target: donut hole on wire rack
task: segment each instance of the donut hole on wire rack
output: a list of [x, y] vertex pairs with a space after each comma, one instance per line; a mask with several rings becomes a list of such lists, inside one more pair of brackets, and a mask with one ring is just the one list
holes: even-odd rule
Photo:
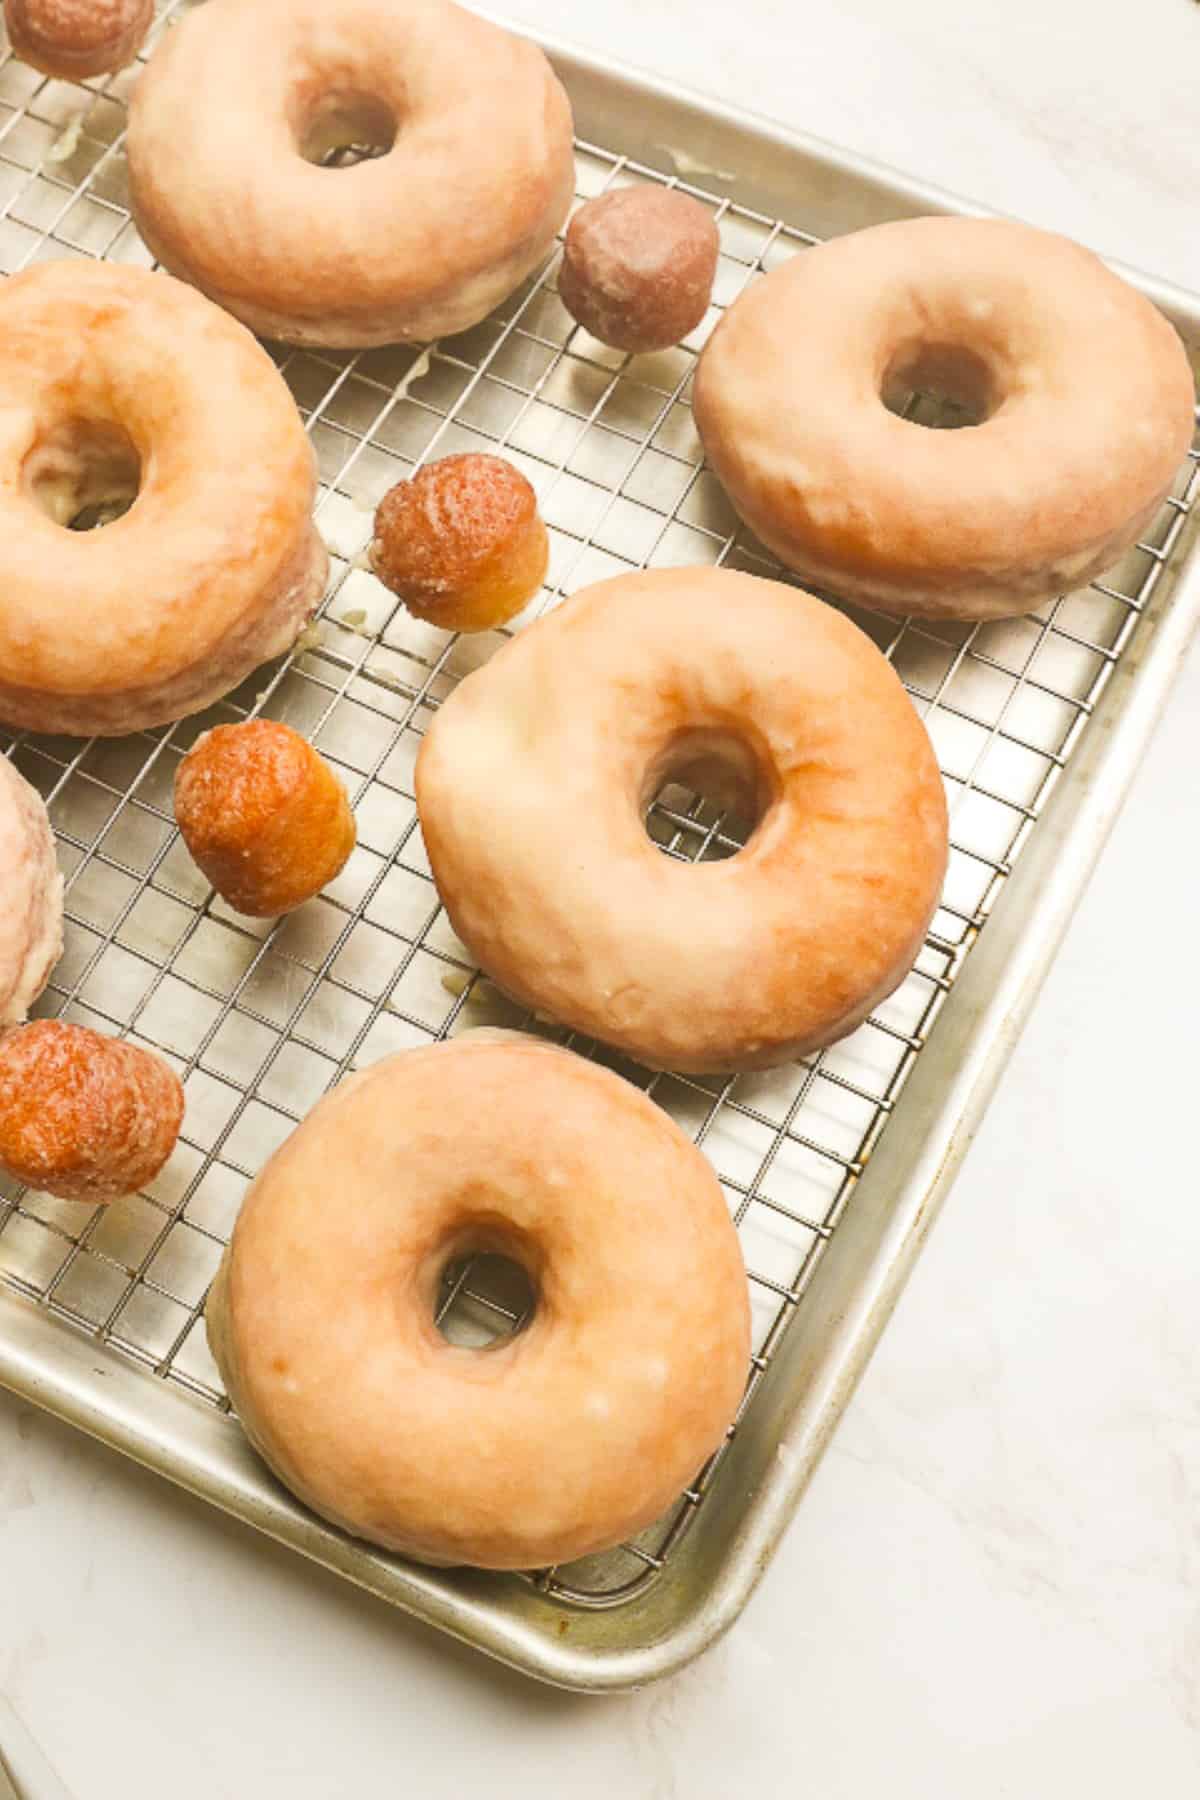
[[724, 860], [736, 855], [753, 835], [776, 796], [777, 784], [763, 750], [738, 729], [706, 726], [676, 734], [651, 763], [643, 788], [642, 813], [648, 837], [665, 854], [690, 862]]
[[311, 164], [338, 171], [386, 155], [394, 145], [398, 127], [396, 115], [388, 102], [368, 93], [346, 89], [324, 92], [314, 103], [302, 108], [296, 126], [297, 144], [301, 156]]
[[883, 375], [880, 394], [886, 409], [910, 423], [933, 429], [957, 429], [981, 425], [998, 409], [1002, 396], [994, 369], [988, 359], [975, 348], [961, 344], [917, 341], [904, 344], [894, 352]]
[[140, 493], [142, 477], [141, 457], [129, 433], [118, 422], [69, 417], [43, 432], [23, 463], [22, 480], [25, 491], [42, 512], [64, 528], [79, 531], [101, 528], [127, 513]]
[[469, 1238], [457, 1244], [441, 1269], [434, 1318], [437, 1329], [448, 1342], [464, 1348], [485, 1349], [508, 1340], [527, 1324], [537, 1308], [537, 1283], [515, 1245], [498, 1247], [490, 1233], [474, 1247]]

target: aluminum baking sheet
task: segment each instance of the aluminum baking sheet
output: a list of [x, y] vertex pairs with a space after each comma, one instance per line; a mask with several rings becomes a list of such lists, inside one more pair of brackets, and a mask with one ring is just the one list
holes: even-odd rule
[[[747, 283], [827, 235], [897, 216], [980, 209], [833, 150], [550, 43], [577, 110], [579, 195], [641, 181], [683, 185], [714, 211], [723, 245], [711, 314], [679, 350], [629, 360], [575, 329], [556, 294], [554, 262], [477, 329], [434, 345], [354, 354], [275, 349], [321, 463], [319, 519], [335, 568], [320, 622], [296, 648], [200, 719], [113, 742], [0, 736], [0, 746], [48, 800], [67, 884], [67, 950], [38, 1012], [74, 1018], [152, 1045], [172, 1059], [187, 1084], [185, 1134], [167, 1170], [147, 1193], [98, 1211], [0, 1184], [0, 1381], [352, 1580], [534, 1675], [582, 1690], [632, 1686], [680, 1666], [733, 1620], [765, 1565], [903, 1283], [1107, 831], [1200, 609], [1193, 455], [1147, 539], [1104, 579], [1026, 619], [971, 627], [856, 617], [894, 663], [927, 722], [946, 777], [954, 846], [943, 902], [911, 978], [852, 1039], [798, 1065], [722, 1081], [655, 1075], [613, 1058], [702, 1144], [723, 1182], [749, 1269], [756, 1332], [745, 1404], [726, 1448], [673, 1510], [634, 1544], [586, 1563], [523, 1577], [425, 1570], [357, 1544], [306, 1514], [259, 1465], [230, 1415], [203, 1338], [204, 1295], [249, 1179], [307, 1110], [347, 1072], [392, 1051], [498, 1021], [559, 1036], [587, 1055], [608, 1053], [520, 1014], [480, 977], [439, 911], [414, 811], [411, 770], [423, 730], [443, 696], [503, 638], [456, 639], [410, 619], [361, 565], [375, 501], [432, 455], [499, 449], [536, 485], [553, 544], [549, 582], [529, 616], [586, 583], [634, 568], [710, 564], [778, 574], [704, 467], [688, 403], [695, 356], [720, 312]], [[248, 923], [216, 900], [179, 843], [170, 813], [174, 768], [202, 728], [257, 712], [302, 729], [341, 773], [356, 803], [360, 846], [325, 895], [277, 925]], [[150, 263], [129, 216], [122, 136], [133, 71], [85, 87], [46, 79], [0, 53], [0, 273], [52, 256]], [[737, 843], [700, 796], [664, 791], [647, 823], [666, 854], [693, 859], [731, 854]], [[459, 1271], [443, 1299], [449, 1333], [476, 1342], [512, 1326], [518, 1304], [479, 1266]], [[1200, 301], [1138, 276], [1196, 351]]]

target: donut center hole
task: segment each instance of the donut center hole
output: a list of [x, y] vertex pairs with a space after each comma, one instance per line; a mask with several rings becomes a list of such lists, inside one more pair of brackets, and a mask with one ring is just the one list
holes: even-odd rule
[[130, 510], [140, 491], [142, 475], [141, 458], [129, 434], [115, 422], [69, 419], [46, 431], [25, 459], [22, 475], [25, 491], [38, 507], [57, 524], [71, 530], [88, 531], [110, 524]]
[[759, 753], [751, 743], [730, 730], [703, 728], [684, 731], [673, 738], [651, 765], [644, 786], [642, 807], [645, 829], [652, 843], [667, 856], [689, 862], [726, 860], [740, 852], [755, 831], [774, 798], [774, 787]]
[[908, 422], [934, 429], [955, 429], [980, 425], [996, 410], [999, 398], [992, 368], [984, 357], [973, 349], [957, 344], [922, 343], [905, 345], [893, 357], [883, 377], [881, 396], [887, 409]]
[[386, 155], [394, 145], [397, 133], [397, 120], [390, 106], [376, 97], [361, 92], [333, 91], [322, 96], [303, 118], [299, 133], [299, 152], [306, 161], [324, 168], [343, 169]]
[[512, 1336], [527, 1323], [536, 1308], [536, 1289], [529, 1271], [507, 1255], [489, 1251], [457, 1252], [442, 1270], [435, 1312], [435, 1325], [445, 1339], [461, 1347], [485, 1349]]

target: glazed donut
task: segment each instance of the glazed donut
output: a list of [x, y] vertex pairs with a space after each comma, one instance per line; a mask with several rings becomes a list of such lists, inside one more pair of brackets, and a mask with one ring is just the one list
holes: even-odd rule
[[[604, 1549], [654, 1522], [721, 1442], [742, 1396], [749, 1345], [748, 1291], [738, 1240], [712, 1168], [668, 1116], [627, 1082], [573, 1054], [519, 1034], [482, 1030], [371, 1066], [324, 1099], [266, 1166], [248, 1193], [206, 1309], [210, 1345], [247, 1435], [277, 1474], [306, 1504], [354, 1535], [430, 1563], [530, 1569]], [[475, 1251], [504, 1254], [526, 1268], [537, 1297], [531, 1323], [482, 1351], [449, 1344], [433, 1323], [440, 1278], [449, 1263]]]
[[[329, 559], [310, 517], [316, 482], [314, 457], [289, 392], [270, 359], [245, 330], [189, 288], [165, 276], [109, 263], [62, 261], [41, 264], [0, 285], [0, 721], [19, 728], [78, 735], [118, 735], [171, 721], [213, 703], [264, 661], [288, 649], [323, 593]], [[64, 529], [83, 511], [129, 500], [137, 497], [125, 515], [95, 531]]]
[[[993, 219], [930, 217], [872, 227], [802, 252], [737, 298], [702, 353], [695, 380], [694, 413], [709, 461], [746, 523], [786, 565], [822, 588], [889, 612], [978, 619], [1021, 614], [1105, 571], [1148, 529], [1191, 443], [1195, 394], [1187, 357], [1173, 328], [1149, 301], [1074, 242], [1018, 223]], [[883, 403], [899, 389], [923, 387], [961, 403], [982, 420], [972, 428], [936, 432], [894, 415]]]
[[0, 1031], [23, 1021], [32, 1002], [40, 994], [62, 949], [63, 882], [58, 871], [53, 838], [44, 802], [4, 755], [0, 754], [0, 869], [4, 879], [0, 894]]
[[[583, 590], [505, 646], [442, 702], [417, 759], [416, 792], [425, 848], [453, 929], [494, 981], [515, 999], [654, 1066], [702, 1073], [771, 1066], [843, 1037], [901, 982], [915, 958], [939, 895], [948, 850], [944, 788], [927, 734], [894, 671], [871, 642], [841, 614], [798, 589], [732, 571], [692, 568], [625, 575]], [[693, 866], [660, 853], [643, 826], [648, 802], [668, 779], [744, 806], [753, 832], [737, 855]]]
[[154, 19], [154, 0], [4, 0], [4, 12], [12, 50], [21, 60], [49, 76], [78, 81], [121, 70], [133, 60]]
[[[543, 261], [567, 212], [574, 185], [571, 111], [565, 94], [540, 49], [442, 0], [209, 0], [161, 38], [132, 99], [127, 146], [133, 209], [143, 237], [158, 258], [263, 335], [303, 344], [370, 345], [459, 333], [481, 320]], [[354, 144], [382, 152], [350, 167], [321, 166], [323, 160]], [[220, 95], [221, 130], [213, 130], [213, 95]]]

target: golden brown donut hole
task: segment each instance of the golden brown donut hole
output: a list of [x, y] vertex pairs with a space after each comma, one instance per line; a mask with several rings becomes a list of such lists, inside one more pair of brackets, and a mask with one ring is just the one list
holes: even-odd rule
[[180, 763], [175, 782], [176, 819], [190, 854], [212, 885], [234, 909], [249, 917], [279, 917], [316, 895], [340, 873], [356, 844], [356, 826], [345, 788], [321, 756], [292, 728], [278, 721], [257, 719], [216, 727], [203, 735]]
[[4, 0], [4, 11], [12, 49], [19, 58], [45, 74], [66, 79], [80, 80], [120, 70], [133, 60], [154, 18], [153, 0]]
[[447, 456], [423, 467], [411, 480], [397, 484], [385, 495], [376, 512], [375, 531], [369, 554], [372, 571], [417, 617], [445, 629], [471, 632], [496, 628], [514, 617], [538, 591], [546, 575], [549, 546], [533, 487], [513, 464], [490, 454], [472, 453]]
[[184, 1113], [184, 1093], [179, 1078], [164, 1059], [146, 1049], [61, 1020], [39, 1020], [0, 1036], [0, 1168], [31, 1188], [67, 1199], [102, 1204], [143, 1188], [156, 1177], [174, 1149]]

